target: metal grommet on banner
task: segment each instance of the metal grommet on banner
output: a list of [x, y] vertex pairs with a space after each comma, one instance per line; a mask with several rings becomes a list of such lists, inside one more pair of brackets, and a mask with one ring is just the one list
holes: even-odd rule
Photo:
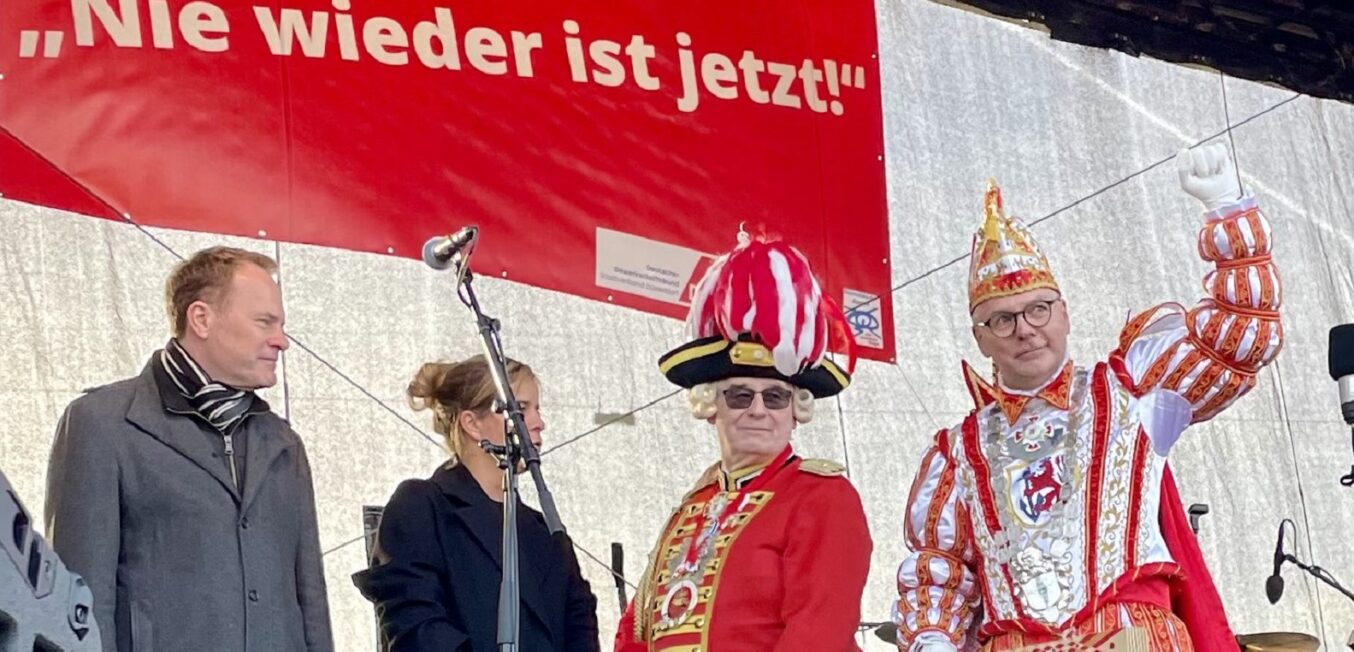
[[393, 246], [388, 246], [387, 249], [387, 253], [390, 254], [394, 254], [395, 250]]
[[266, 238], [267, 234], [266, 230], [262, 229], [261, 228], [258, 232], [258, 237], [262, 238]]

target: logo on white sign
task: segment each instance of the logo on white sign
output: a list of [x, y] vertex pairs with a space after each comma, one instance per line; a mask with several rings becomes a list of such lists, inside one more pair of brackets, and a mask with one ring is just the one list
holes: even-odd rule
[[842, 307], [856, 344], [868, 348], [882, 349], [884, 345], [882, 331], [882, 303], [879, 296], [851, 289], [844, 289]]

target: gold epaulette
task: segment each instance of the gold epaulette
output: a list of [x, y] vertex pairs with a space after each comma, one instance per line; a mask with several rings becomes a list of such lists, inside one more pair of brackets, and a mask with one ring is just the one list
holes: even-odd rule
[[821, 476], [828, 477], [832, 477], [844, 475], [846, 470], [845, 466], [837, 462], [831, 460], [811, 458], [807, 458], [802, 460], [799, 467], [802, 471]]
[[684, 502], [689, 499], [695, 494], [707, 486], [718, 482], [721, 471], [721, 462], [715, 462], [702, 473], [693, 487], [685, 493], [682, 500]]

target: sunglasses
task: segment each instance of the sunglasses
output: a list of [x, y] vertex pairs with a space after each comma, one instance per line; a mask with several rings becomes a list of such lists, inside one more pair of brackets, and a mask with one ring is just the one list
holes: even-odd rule
[[778, 410], [789, 407], [793, 398], [793, 394], [791, 390], [779, 387], [773, 387], [758, 391], [743, 386], [734, 386], [722, 391], [726, 405], [732, 409], [746, 409], [750, 407], [759, 393], [762, 397], [763, 405], [769, 410]]

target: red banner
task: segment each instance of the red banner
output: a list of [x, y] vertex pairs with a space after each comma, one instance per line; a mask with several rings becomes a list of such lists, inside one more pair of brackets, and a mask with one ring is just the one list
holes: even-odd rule
[[732, 248], [740, 224], [781, 236], [807, 253], [828, 289], [849, 311], [862, 356], [892, 361], [894, 349], [879, 83], [873, 6], [864, 0], [784, 0], [780, 2], [480, 0], [273, 0], [255, 6], [239, 0], [29, 0], [0, 4], [0, 190], [6, 197], [99, 215], [124, 214], [141, 224], [251, 236], [416, 257], [427, 238], [477, 223], [483, 235], [473, 263], [477, 272], [672, 316], [684, 316], [687, 290], [713, 254]]

